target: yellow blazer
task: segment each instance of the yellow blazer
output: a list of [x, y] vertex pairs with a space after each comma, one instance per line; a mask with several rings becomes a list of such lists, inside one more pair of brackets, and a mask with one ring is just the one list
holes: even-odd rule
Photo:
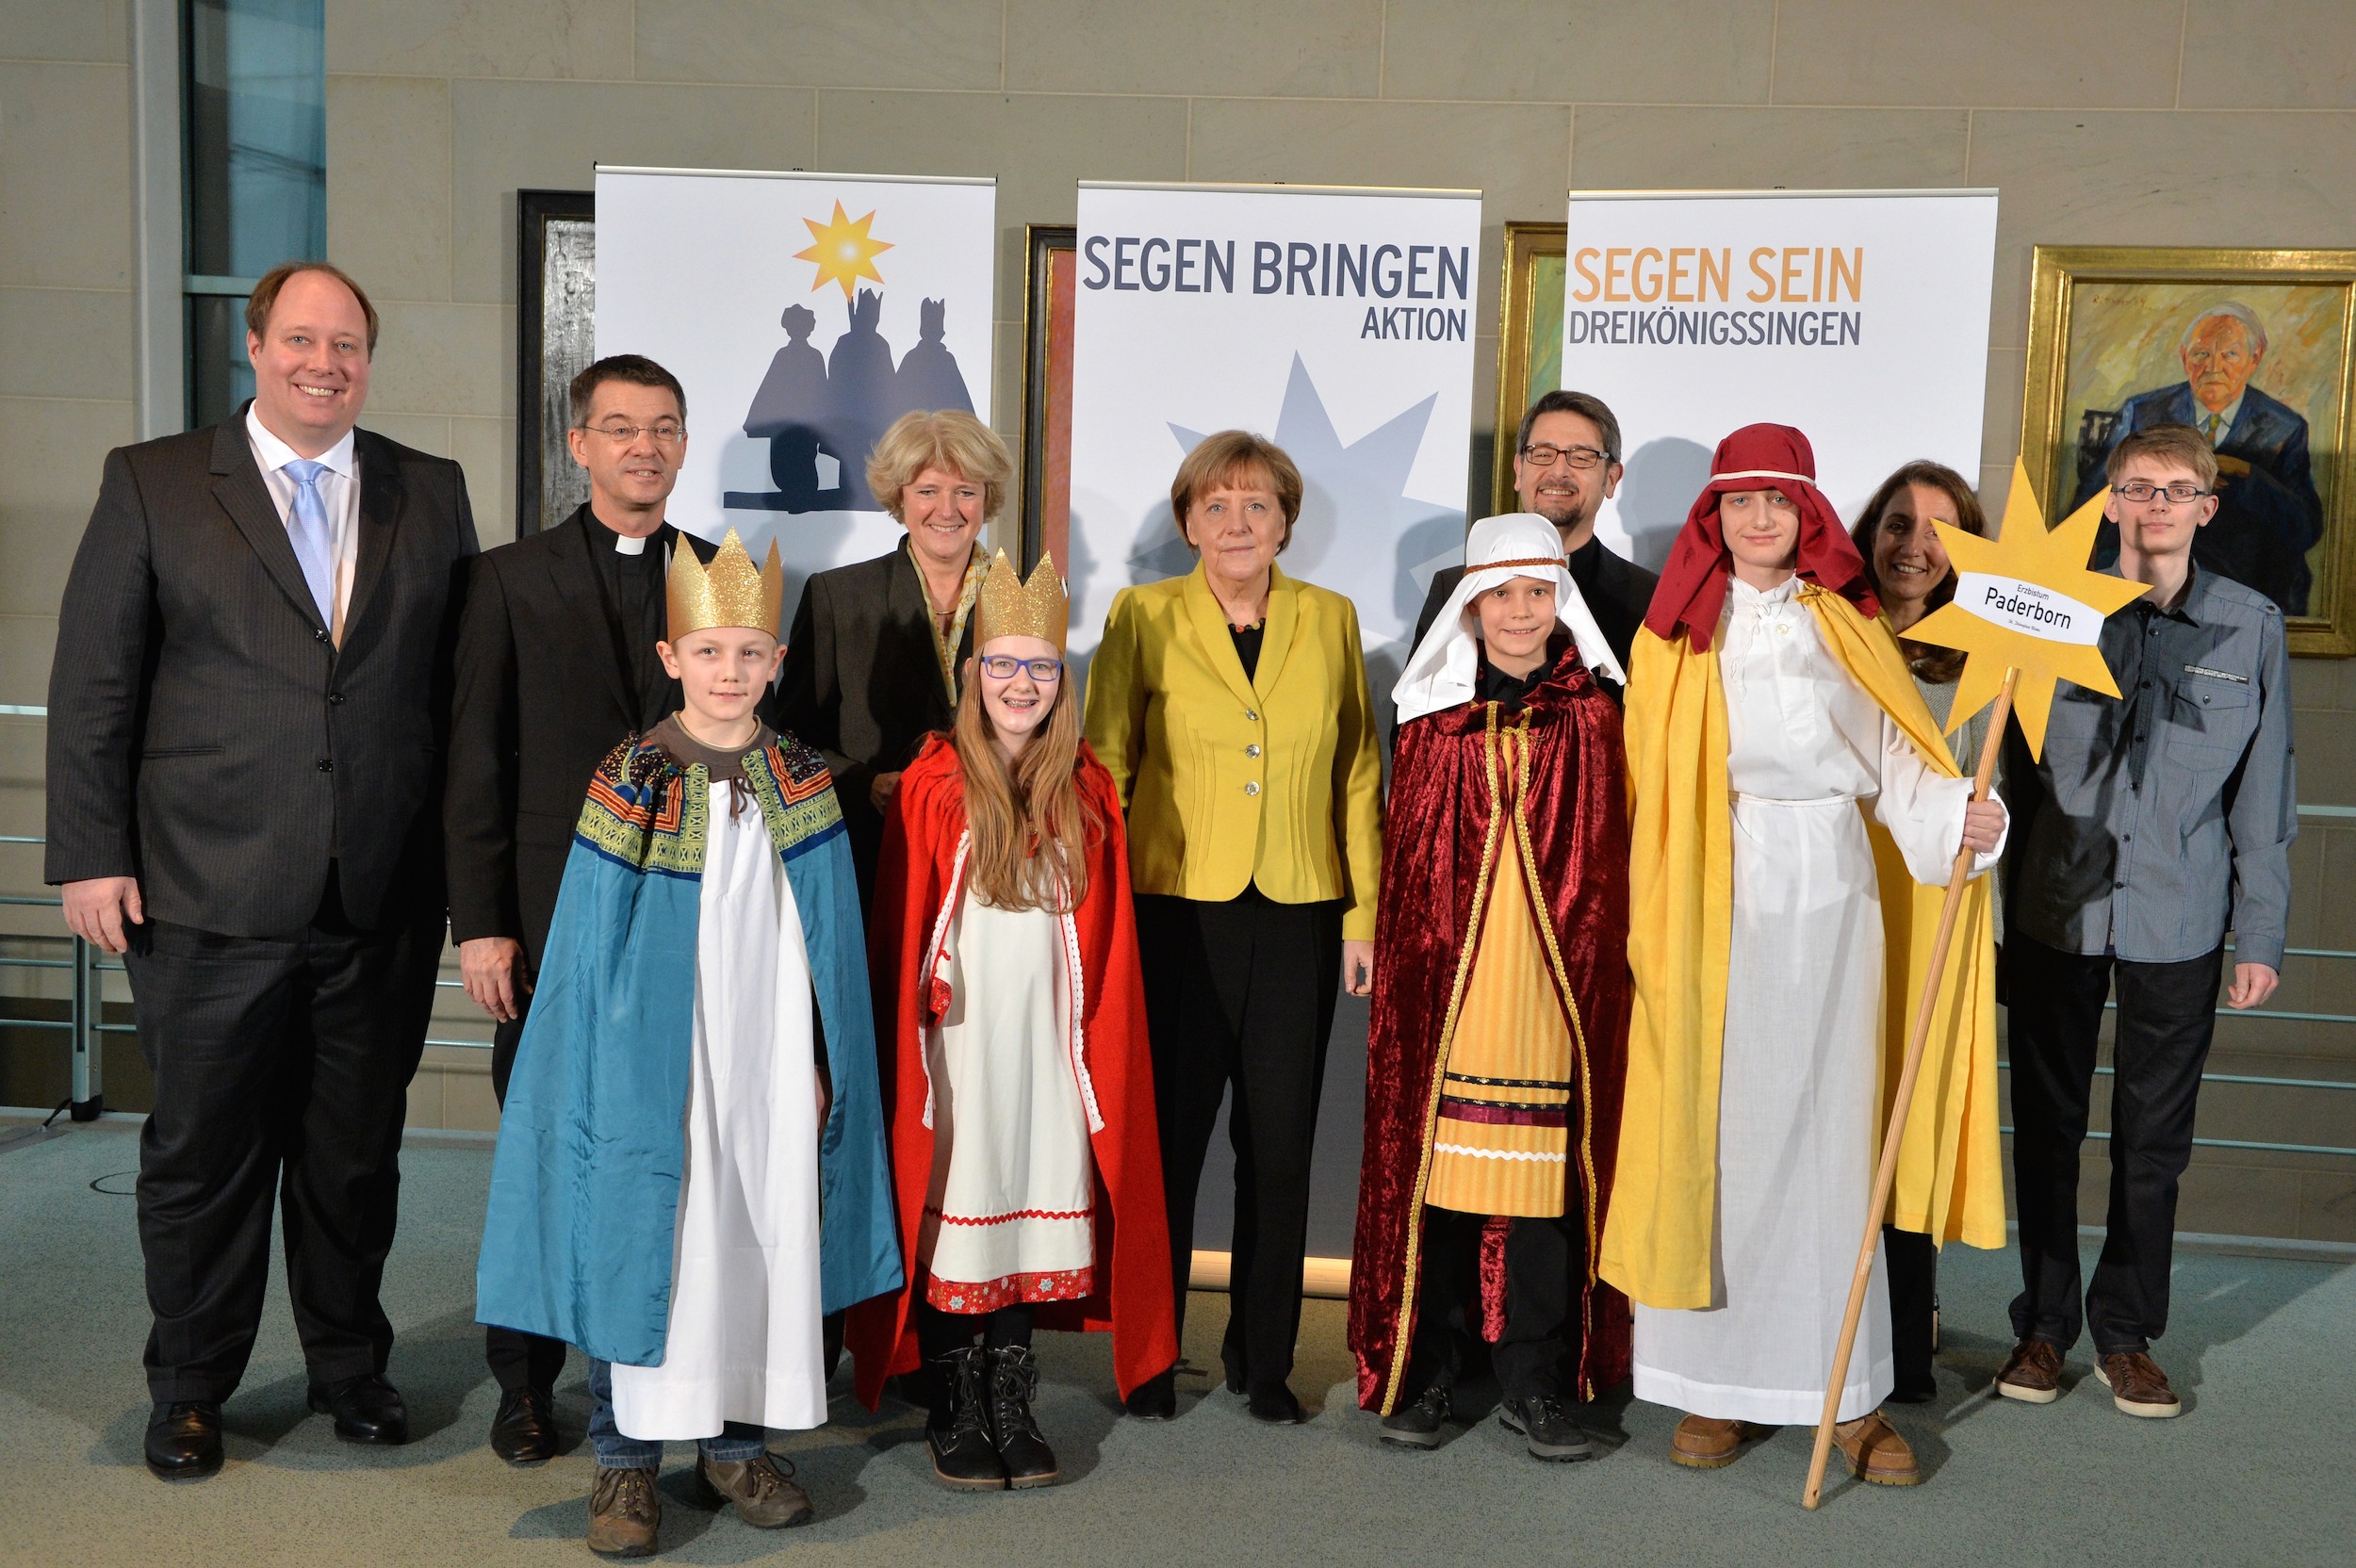
[[1086, 683], [1085, 733], [1125, 804], [1134, 890], [1223, 902], [1252, 885], [1281, 904], [1344, 900], [1344, 939], [1373, 939], [1382, 849], [1381, 757], [1353, 603], [1343, 596], [1271, 572], [1268, 619], [1255, 677], [1249, 681], [1200, 562], [1186, 577], [1122, 589], [1115, 597]]

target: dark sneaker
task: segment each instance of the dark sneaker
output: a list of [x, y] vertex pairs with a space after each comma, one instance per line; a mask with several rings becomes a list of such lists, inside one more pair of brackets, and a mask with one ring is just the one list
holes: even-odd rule
[[1525, 1438], [1529, 1452], [1537, 1459], [1552, 1462], [1576, 1462], [1589, 1460], [1595, 1455], [1591, 1438], [1572, 1422], [1567, 1406], [1558, 1396], [1539, 1394], [1526, 1398], [1507, 1398], [1499, 1408], [1500, 1424]]
[[2049, 1341], [2031, 1337], [2017, 1343], [1997, 1374], [1993, 1391], [2000, 1396], [2021, 1402], [2039, 1405], [2053, 1403], [2058, 1396], [2063, 1360], [2060, 1348]]
[[1029, 1346], [1015, 1346], [986, 1351], [990, 1361], [988, 1421], [990, 1436], [1010, 1489], [1025, 1489], [1054, 1485], [1060, 1476], [1056, 1458], [1037, 1426], [1031, 1408], [1039, 1387], [1039, 1367]]
[[652, 1557], [656, 1550], [661, 1511], [655, 1485], [657, 1471], [652, 1468], [597, 1468], [590, 1502], [589, 1548], [602, 1555], [620, 1558]]
[[2183, 1409], [2166, 1376], [2145, 1351], [2098, 1355], [2096, 1376], [2113, 1393], [2116, 1409], [2128, 1415], [2146, 1418], [2176, 1417]]
[[712, 1509], [733, 1502], [740, 1519], [754, 1527], [770, 1528], [805, 1525], [815, 1516], [810, 1496], [792, 1479], [793, 1465], [765, 1453], [744, 1462], [717, 1462], [699, 1454], [695, 1473], [699, 1501]]
[[938, 1478], [950, 1489], [961, 1491], [1006, 1490], [1008, 1478], [987, 1426], [985, 1414], [988, 1350], [976, 1346], [951, 1352], [931, 1362], [936, 1392], [934, 1411], [926, 1426], [926, 1441]]
[[1420, 1450], [1435, 1448], [1441, 1440], [1443, 1427], [1452, 1414], [1449, 1388], [1445, 1383], [1429, 1386], [1414, 1402], [1401, 1404], [1382, 1420], [1381, 1440], [1387, 1445]]

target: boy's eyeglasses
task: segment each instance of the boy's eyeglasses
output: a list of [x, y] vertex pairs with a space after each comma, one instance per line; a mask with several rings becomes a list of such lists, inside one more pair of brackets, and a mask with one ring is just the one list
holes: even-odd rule
[[2116, 494], [2125, 500], [2138, 504], [2147, 503], [2158, 497], [2176, 504], [2188, 504], [2212, 493], [2188, 482], [2178, 482], [2161, 486], [2138, 479], [2116, 486]]
[[1047, 684], [1058, 681], [1063, 670], [1062, 661], [1053, 659], [1020, 660], [1011, 656], [983, 656], [979, 662], [982, 671], [993, 679], [1004, 680], [1011, 679], [1019, 669], [1026, 670], [1036, 683]]

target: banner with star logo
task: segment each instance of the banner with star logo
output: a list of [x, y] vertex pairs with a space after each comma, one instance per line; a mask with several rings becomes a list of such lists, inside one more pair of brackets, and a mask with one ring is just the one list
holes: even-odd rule
[[1082, 183], [1079, 190], [1071, 476], [1072, 645], [1075, 655], [1094, 647], [1112, 597], [1121, 587], [1190, 572], [1195, 561], [1172, 523], [1169, 488], [1179, 463], [1206, 434], [1239, 427], [1273, 439], [1300, 466], [1306, 487], [1301, 514], [1279, 565], [1288, 575], [1351, 596], [1358, 611], [1373, 690], [1386, 702], [1433, 569], [1462, 557], [1471, 422], [1481, 202], [1478, 191]]
[[997, 232], [994, 180], [599, 167], [597, 172], [597, 353], [644, 353], [679, 377], [690, 406], [688, 451], [668, 514], [679, 527], [716, 541], [734, 527], [757, 559], [774, 538], [787, 569], [789, 614], [810, 573], [889, 551], [902, 532], [867, 490], [864, 469], [873, 444], [901, 413], [956, 407], [990, 419]]

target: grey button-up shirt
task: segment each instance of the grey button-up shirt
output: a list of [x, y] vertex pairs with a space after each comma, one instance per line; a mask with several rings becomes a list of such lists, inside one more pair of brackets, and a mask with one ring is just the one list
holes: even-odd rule
[[2017, 845], [2010, 874], [2012, 928], [2061, 952], [2146, 962], [2184, 961], [2208, 955], [2233, 929], [2237, 960], [2280, 968], [2286, 933], [2289, 845], [2298, 831], [2285, 626], [2280, 611], [2257, 592], [2196, 568], [2179, 603], [2167, 610], [2139, 599], [2106, 619], [2099, 647], [2121, 692], [2119, 700], [2065, 682], [2056, 691], [2041, 761], [2031, 765], [2022, 747], [2010, 760]]

